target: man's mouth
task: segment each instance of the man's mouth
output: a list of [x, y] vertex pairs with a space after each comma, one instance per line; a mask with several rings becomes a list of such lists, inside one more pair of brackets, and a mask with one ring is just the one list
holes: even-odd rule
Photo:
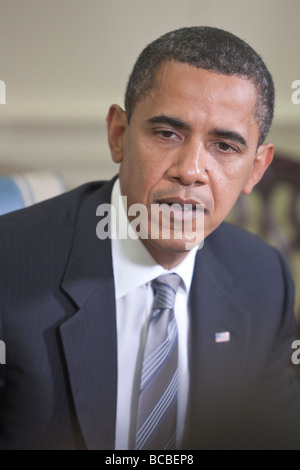
[[191, 220], [203, 215], [204, 209], [204, 205], [192, 199], [170, 198], [165, 198], [167, 199], [160, 200], [155, 203], [159, 206], [159, 211], [172, 219], [176, 221]]

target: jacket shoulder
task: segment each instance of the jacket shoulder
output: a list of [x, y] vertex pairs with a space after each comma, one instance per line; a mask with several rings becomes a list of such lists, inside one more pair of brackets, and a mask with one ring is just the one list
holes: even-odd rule
[[216, 231], [207, 238], [206, 250], [213, 254], [234, 280], [237, 296], [239, 292], [245, 294], [250, 304], [255, 298], [260, 297], [260, 301], [269, 296], [278, 301], [286, 296], [286, 288], [293, 297], [294, 283], [288, 263], [283, 254], [275, 247], [269, 244], [257, 235], [228, 223], [223, 223]]
[[232, 255], [242, 254], [243, 257], [250, 258], [264, 255], [272, 258], [275, 252], [279, 251], [275, 247], [269, 244], [258, 235], [236, 226], [230, 223], [224, 222], [217, 230], [208, 237], [208, 243], [214, 247], [214, 250]]

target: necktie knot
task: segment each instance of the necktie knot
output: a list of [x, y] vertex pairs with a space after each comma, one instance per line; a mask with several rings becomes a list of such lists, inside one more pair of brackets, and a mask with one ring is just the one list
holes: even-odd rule
[[180, 283], [180, 277], [175, 273], [170, 273], [172, 274], [167, 274], [159, 276], [159, 277], [152, 281], [152, 285], [154, 292], [154, 299], [153, 308], [156, 309], [166, 308], [169, 309], [174, 309], [175, 299], [176, 294]]

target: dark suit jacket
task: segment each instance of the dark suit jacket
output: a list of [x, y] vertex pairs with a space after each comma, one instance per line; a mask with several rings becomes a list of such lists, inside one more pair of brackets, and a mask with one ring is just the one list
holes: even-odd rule
[[[0, 218], [0, 339], [6, 343], [6, 366], [0, 366], [0, 449], [114, 449], [117, 382], [117, 354], [114, 286], [110, 240], [98, 240], [96, 233], [96, 209], [99, 204], [110, 202], [112, 182], [105, 184], [95, 182], [81, 187], [56, 198]], [[299, 391], [296, 382], [284, 368], [290, 357], [294, 323], [292, 310], [293, 286], [288, 269], [278, 252], [257, 238], [224, 223], [205, 241], [204, 248], [198, 251], [191, 291], [191, 387], [189, 427], [184, 447], [188, 449], [274, 447], [281, 444], [281, 432], [292, 417], [299, 416]], [[215, 332], [230, 331], [232, 341], [219, 344], [215, 342]], [[283, 445], [291, 446], [290, 437]]]

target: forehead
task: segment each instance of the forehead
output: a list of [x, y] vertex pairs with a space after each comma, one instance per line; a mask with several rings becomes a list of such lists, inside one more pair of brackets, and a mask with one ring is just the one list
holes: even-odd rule
[[147, 113], [158, 113], [178, 114], [186, 120], [192, 120], [212, 118], [243, 123], [246, 125], [251, 122], [256, 124], [256, 112], [257, 92], [253, 83], [246, 79], [237, 76], [218, 74], [214, 72], [186, 64], [173, 61], [169, 61], [162, 64], [157, 71], [151, 88], [146, 95], [136, 106], [136, 110], [143, 111]]

